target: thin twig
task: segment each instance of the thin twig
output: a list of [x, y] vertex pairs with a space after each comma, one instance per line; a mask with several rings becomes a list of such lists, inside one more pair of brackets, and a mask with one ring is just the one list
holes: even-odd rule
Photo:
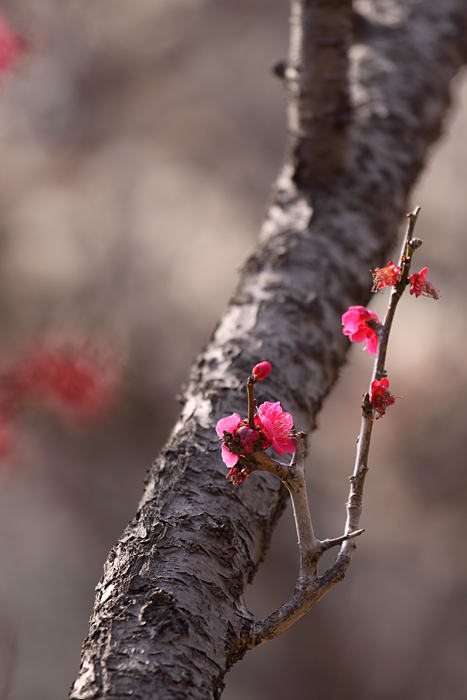
[[305, 472], [305, 460], [306, 436], [302, 431], [293, 437], [296, 448], [288, 475], [284, 480], [285, 484], [289, 491], [292, 502], [297, 533], [300, 556], [299, 578], [316, 576], [320, 547], [315, 537], [312, 524], [306, 489]]
[[248, 422], [252, 430], [256, 429], [255, 428], [254, 418], [255, 412], [254, 386], [253, 376], [250, 376], [247, 381], [248, 406]]
[[358, 530], [349, 532], [349, 533], [336, 538], [328, 539], [324, 540], [320, 542], [321, 551], [324, 552], [331, 548], [341, 545], [343, 542], [361, 535], [365, 532], [365, 529], [360, 529]]
[[[349, 497], [347, 504], [347, 518], [345, 532], [347, 533], [358, 528], [362, 509], [363, 488], [366, 474], [368, 470], [368, 457], [375, 411], [371, 406], [368, 393], [364, 399], [362, 406], [362, 420], [360, 434], [358, 440], [356, 460], [353, 474], [350, 478], [351, 483]], [[408, 275], [413, 251], [415, 247], [411, 245], [415, 225], [421, 208], [417, 207], [413, 212], [407, 215], [408, 225], [400, 259], [401, 275], [398, 283], [393, 289], [389, 299], [388, 307], [383, 324], [379, 331], [379, 343], [372, 376], [372, 380], [380, 379], [386, 375], [385, 364], [389, 337], [397, 305], [408, 283]], [[350, 561], [356, 545], [352, 538], [342, 544], [340, 555]], [[341, 566], [341, 561], [335, 570], [340, 572]]]
[[401, 273], [399, 282], [392, 290], [384, 322], [379, 332], [379, 337], [378, 350], [372, 380], [376, 379], [380, 380], [385, 374], [385, 365], [389, 336], [398, 303], [407, 285], [408, 278], [413, 252], [415, 248], [420, 246], [422, 242], [417, 239], [416, 246], [412, 245], [413, 233], [421, 207], [416, 207], [415, 210], [407, 215], [408, 221], [406, 235], [404, 239], [400, 260]]

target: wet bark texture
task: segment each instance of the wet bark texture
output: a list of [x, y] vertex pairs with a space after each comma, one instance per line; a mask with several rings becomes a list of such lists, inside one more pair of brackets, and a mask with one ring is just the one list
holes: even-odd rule
[[[275, 370], [257, 390], [259, 400], [281, 401], [283, 408], [294, 415], [296, 428], [311, 431], [322, 403], [336, 379], [349, 345], [341, 330], [341, 314], [351, 305], [367, 303], [370, 295], [370, 269], [383, 265], [396, 239], [397, 228], [407, 210], [410, 190], [425, 161], [428, 147], [438, 137], [449, 101], [449, 83], [466, 58], [467, 0], [439, 0], [428, 2], [386, 2], [361, 5], [366, 15], [355, 15], [350, 60], [350, 98], [352, 118], [348, 124], [347, 171], [326, 181], [297, 187], [297, 163], [290, 159], [277, 179], [257, 249], [243, 267], [237, 289], [209, 345], [195, 362], [183, 392], [184, 410], [164, 450], [150, 471], [138, 512], [109, 556], [97, 594], [88, 637], [84, 643], [81, 669], [69, 695], [70, 700], [139, 698], [165, 700], [220, 698], [226, 670], [242, 656], [252, 620], [241, 595], [266, 553], [271, 533], [285, 503], [285, 492], [275, 475], [255, 472], [240, 488], [227, 483], [214, 426], [221, 416], [246, 412], [246, 378], [257, 361], [268, 358]], [[319, 162], [320, 153], [306, 148], [307, 168]]]

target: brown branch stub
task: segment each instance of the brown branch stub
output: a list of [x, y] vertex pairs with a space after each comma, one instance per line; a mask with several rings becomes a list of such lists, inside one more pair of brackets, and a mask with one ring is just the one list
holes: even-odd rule
[[289, 154], [294, 168], [294, 182], [303, 190], [326, 185], [329, 181], [341, 176], [347, 171], [349, 152], [348, 128], [350, 119], [348, 76], [349, 65], [348, 52], [352, 31], [353, 13], [351, 0], [291, 0], [290, 49], [285, 77], [288, 101]]
[[359, 536], [365, 532], [365, 529], [358, 529], [360, 530], [352, 531], [337, 538], [327, 539], [320, 542], [320, 549], [322, 553], [336, 546], [340, 546], [344, 542]]
[[255, 423], [254, 418], [256, 406], [255, 402], [254, 393], [254, 380], [253, 376], [250, 376], [247, 381], [246, 386], [247, 386], [248, 404], [248, 422], [251, 429], [255, 431]]

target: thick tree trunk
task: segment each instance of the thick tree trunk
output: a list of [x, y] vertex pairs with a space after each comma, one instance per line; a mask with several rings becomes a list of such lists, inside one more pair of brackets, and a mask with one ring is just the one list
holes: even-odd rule
[[[138, 512], [109, 556], [97, 593], [89, 634], [84, 644], [81, 670], [69, 696], [71, 700], [139, 698], [164, 700], [220, 698], [225, 672], [244, 652], [244, 641], [253, 620], [241, 597], [267, 550], [273, 528], [283, 508], [285, 495], [276, 476], [256, 472], [239, 488], [227, 482], [214, 427], [219, 418], [232, 412], [245, 413], [245, 380], [257, 361], [268, 358], [275, 370], [257, 392], [261, 400], [278, 401], [294, 415], [296, 429], [311, 429], [323, 400], [334, 383], [349, 345], [341, 330], [341, 316], [350, 304], [366, 304], [370, 291], [369, 269], [384, 264], [407, 206], [410, 189], [422, 167], [429, 146], [439, 134], [448, 103], [450, 82], [466, 58], [467, 0], [435, 0], [422, 2], [373, 3], [366, 17], [355, 16], [355, 38], [350, 53], [352, 121], [345, 124], [346, 138], [337, 133], [337, 147], [328, 151], [345, 168], [316, 168], [320, 176], [313, 180], [313, 164], [320, 156], [320, 138], [313, 137], [304, 152], [291, 145], [288, 160], [276, 183], [258, 247], [243, 268], [238, 288], [208, 347], [196, 360], [184, 393], [184, 409], [170, 439], [151, 471]], [[283, 77], [289, 87], [297, 77], [289, 60]], [[331, 22], [328, 46], [340, 46], [333, 38]], [[304, 8], [313, 10], [314, 0], [303, 3]], [[344, 109], [340, 100], [332, 119]], [[346, 3], [329, 3], [342, 11]]]

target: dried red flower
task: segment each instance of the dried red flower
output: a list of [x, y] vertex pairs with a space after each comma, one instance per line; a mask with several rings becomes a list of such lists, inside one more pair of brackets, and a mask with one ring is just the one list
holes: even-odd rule
[[398, 282], [401, 270], [399, 266], [396, 266], [392, 260], [388, 262], [386, 267], [382, 268], [376, 268], [373, 274], [373, 283], [372, 292], [375, 292], [387, 286], [395, 286]]
[[370, 402], [377, 414], [377, 418], [382, 417], [385, 413], [387, 408], [395, 403], [395, 399], [400, 397], [395, 397], [388, 391], [389, 383], [387, 377], [384, 377], [380, 380], [373, 380], [371, 387]]
[[419, 273], [415, 273], [410, 276], [411, 287], [410, 292], [411, 295], [415, 294], [416, 298], [421, 295], [434, 298], [436, 300], [440, 299], [439, 290], [434, 287], [426, 276], [428, 267], [424, 267]]
[[233, 485], [241, 485], [245, 480], [247, 478], [247, 474], [242, 471], [241, 473], [235, 465], [230, 470], [225, 479], [231, 478]]
[[69, 410], [77, 418], [86, 418], [93, 417], [107, 407], [115, 397], [115, 391], [118, 381], [116, 368], [100, 362], [84, 349], [62, 346], [54, 348], [41, 347], [24, 358], [16, 371], [16, 381], [23, 400], [44, 403]]

